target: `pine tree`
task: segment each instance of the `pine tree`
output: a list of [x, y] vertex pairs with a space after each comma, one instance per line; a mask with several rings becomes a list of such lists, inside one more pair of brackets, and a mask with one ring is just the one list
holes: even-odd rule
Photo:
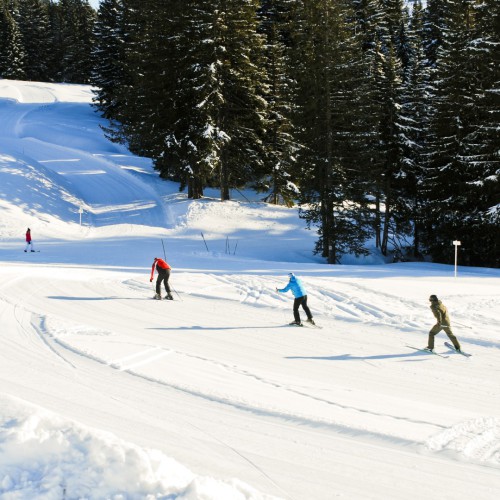
[[26, 74], [25, 69], [26, 54], [24, 48], [22, 35], [17, 21], [10, 11], [17, 11], [17, 4], [11, 7], [8, 3], [4, 3], [3, 7], [0, 12], [0, 76], [4, 78], [24, 80]]
[[61, 77], [62, 81], [70, 83], [89, 83], [92, 72], [93, 30], [96, 14], [88, 2], [88, 0], [60, 0], [59, 4], [61, 25], [61, 40], [63, 51], [62, 72]]
[[260, 21], [260, 31], [266, 37], [265, 48], [265, 64], [268, 81], [268, 90], [264, 97], [267, 103], [265, 145], [266, 149], [264, 179], [263, 189], [272, 191], [266, 200], [276, 204], [282, 202], [289, 206], [293, 205], [298, 193], [298, 189], [294, 182], [297, 167], [295, 159], [300, 148], [295, 140], [292, 120], [294, 92], [294, 83], [290, 75], [290, 26], [291, 8], [289, 0], [264, 0], [259, 13]]
[[401, 134], [402, 120], [400, 113], [402, 98], [402, 84], [405, 73], [403, 63], [410, 64], [410, 51], [406, 41], [406, 27], [402, 27], [404, 18], [399, 1], [386, 0], [380, 3], [375, 0], [367, 0], [358, 2], [358, 21], [361, 25], [364, 38], [365, 56], [370, 65], [370, 80], [365, 87], [366, 99], [369, 103], [367, 119], [367, 139], [370, 143], [371, 156], [367, 173], [371, 186], [367, 186], [367, 192], [373, 199], [373, 227], [376, 245], [384, 256], [389, 253], [389, 239], [397, 238], [400, 231], [407, 232], [407, 227], [398, 220], [398, 206], [403, 187], [401, 180], [405, 177]]
[[411, 53], [411, 48], [409, 44], [409, 39], [407, 31], [408, 27], [407, 10], [404, 0], [381, 0], [383, 9], [385, 13], [387, 28], [392, 46], [396, 56], [400, 63], [404, 72], [405, 72], [410, 63]]
[[500, 5], [498, 1], [485, 0], [474, 4], [469, 22], [471, 34], [467, 49], [467, 57], [472, 62], [471, 76], [475, 78], [470, 98], [473, 111], [471, 115], [470, 131], [464, 138], [464, 153], [467, 164], [468, 184], [473, 185], [471, 192], [475, 205], [465, 214], [464, 223], [468, 223], [468, 248], [465, 248], [465, 257], [470, 264], [500, 267], [500, 157], [498, 151], [499, 140], [498, 127], [500, 120], [500, 75], [498, 69], [500, 65]]
[[48, 81], [61, 81], [61, 76], [63, 72], [63, 63], [65, 48], [62, 30], [61, 9], [59, 4], [50, 1], [46, 3], [51, 41], [51, 50], [47, 61]]
[[44, 81], [50, 81], [49, 67], [49, 63], [53, 47], [52, 40], [52, 35], [50, 27], [47, 4], [39, 0], [19, 0], [19, 9], [20, 15], [19, 26], [22, 34], [24, 47], [26, 55], [25, 61], [26, 73], [25, 77], [29, 80]]
[[162, 177], [179, 180], [176, 158], [168, 152], [167, 137], [173, 129], [178, 106], [175, 95], [180, 64], [178, 58], [178, 49], [179, 39], [185, 35], [179, 24], [179, 17], [184, 4], [178, 0], [161, 1], [157, 0], [149, 0], [145, 2], [134, 0], [126, 0], [125, 5], [125, 34], [127, 38], [126, 64], [124, 69], [126, 79], [124, 121], [123, 131], [129, 142], [136, 152], [153, 157], [157, 169]]
[[423, 31], [425, 51], [430, 67], [435, 67], [436, 65], [437, 54], [443, 43], [443, 30], [444, 16], [446, 9], [446, 3], [441, 0], [427, 0], [427, 5], [424, 14], [424, 20]]
[[124, 32], [124, 6], [122, 0], [102, 0], [99, 9], [94, 29], [94, 36], [95, 42], [93, 54], [93, 71], [91, 77], [91, 83], [96, 88], [94, 102], [104, 118], [111, 120], [119, 120], [121, 110], [123, 106], [123, 94], [126, 84], [124, 67], [126, 59], [125, 53], [126, 39]]
[[221, 200], [229, 200], [231, 187], [241, 187], [254, 178], [254, 172], [262, 169], [264, 157], [263, 140], [265, 121], [266, 103], [262, 96], [266, 78], [262, 56], [264, 39], [257, 31], [258, 22], [257, 13], [259, 0], [220, 0], [217, 4], [214, 33], [217, 46], [216, 51], [217, 55], [212, 61], [216, 68], [219, 93], [222, 99], [222, 106], [218, 109], [215, 122], [216, 128], [222, 132], [222, 145], [220, 157], [219, 174], [221, 193]]
[[[202, 197], [204, 187], [212, 174], [212, 165], [209, 160], [212, 152], [211, 131], [207, 122], [216, 109], [211, 99], [210, 74], [211, 67], [203, 55], [205, 50], [210, 51], [212, 46], [209, 31], [212, 19], [211, 5], [199, 5], [195, 2], [181, 2], [176, 8], [170, 7], [164, 18], [164, 25], [168, 24], [168, 37], [159, 45], [168, 49], [161, 60], [172, 69], [168, 75], [162, 74], [162, 81], [158, 81], [158, 92], [154, 92], [162, 109], [160, 113], [156, 113], [159, 122], [155, 129], [158, 136], [158, 149], [155, 162], [163, 177], [181, 180], [181, 190], [188, 186], [188, 197], [198, 199]], [[204, 125], [209, 132], [203, 134]], [[159, 39], [156, 34], [152, 39]]]
[[[498, 132], [495, 139], [494, 123], [498, 124], [498, 105], [494, 104], [498, 89], [497, 63], [498, 59], [498, 33], [493, 26], [488, 30], [482, 22], [480, 3], [474, 0], [449, 0], [444, 16], [443, 44], [437, 55], [436, 83], [433, 98], [433, 118], [431, 124], [431, 140], [429, 144], [429, 169], [426, 178], [427, 200], [425, 242], [433, 258], [438, 261], [451, 262], [453, 258], [451, 241], [457, 239], [462, 241], [461, 253], [464, 263], [483, 265], [497, 260], [498, 232], [492, 223], [491, 209], [498, 201], [498, 155], [494, 151], [498, 149]], [[495, 13], [495, 6], [490, 6]]]
[[292, 35], [294, 46], [292, 66], [297, 84], [297, 91], [295, 125], [298, 132], [298, 140], [303, 145], [298, 161], [302, 167], [300, 178], [301, 200], [304, 205], [300, 213], [310, 226], [317, 226], [320, 237], [316, 244], [316, 252], [327, 258], [329, 263], [338, 263], [344, 254], [352, 253], [358, 255], [368, 253], [363, 245], [367, 235], [364, 217], [365, 200], [355, 180], [359, 172], [359, 166], [354, 158], [353, 151], [359, 140], [361, 118], [355, 105], [360, 73], [363, 69], [361, 42], [355, 35], [355, 16], [351, 2], [320, 0], [308, 2], [296, 2], [294, 14], [296, 20]]
[[176, 71], [174, 126], [164, 137], [164, 158], [173, 156], [179, 160], [180, 169], [187, 177], [187, 182], [191, 187], [190, 196], [201, 197], [202, 187], [207, 182], [221, 187], [221, 200], [229, 199], [230, 188], [241, 186], [255, 178], [255, 173], [263, 163], [263, 138], [265, 102], [260, 88], [265, 84], [261, 62], [263, 38], [257, 31], [257, 1], [215, 0], [209, 2], [184, 2], [179, 24], [181, 31], [176, 33]]
[[[430, 78], [428, 62], [424, 51], [423, 28], [423, 10], [420, 1], [414, 3], [408, 33], [410, 52], [409, 64], [406, 69], [402, 93], [402, 103], [400, 115], [401, 123], [400, 129], [402, 154], [404, 170], [399, 180], [403, 190], [397, 201], [397, 211], [398, 219], [406, 226], [408, 234], [413, 233], [412, 252], [412, 257], [422, 258], [420, 239], [423, 197], [421, 188], [425, 172], [425, 162], [424, 149], [429, 121], [428, 102], [429, 82]], [[404, 248], [400, 250], [403, 255], [410, 248]]]

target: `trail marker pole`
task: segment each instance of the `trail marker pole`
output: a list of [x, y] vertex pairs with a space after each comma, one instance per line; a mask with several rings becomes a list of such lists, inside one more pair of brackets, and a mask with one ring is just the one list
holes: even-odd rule
[[80, 226], [82, 225], [82, 221], [83, 207], [80, 206], [79, 211], [79, 220]]
[[163, 239], [161, 239], [161, 243], [162, 243], [163, 250], [165, 261], [167, 260], [166, 257], [165, 247], [164, 244]]
[[461, 241], [456, 240], [452, 242], [455, 247], [455, 257], [454, 272], [454, 276], [457, 277], [457, 269], [458, 251], [458, 246], [462, 245], [461, 244]]
[[203, 232], [201, 232], [201, 235], [205, 244], [207, 251], [208, 253], [209, 251], [208, 246], [206, 242], [205, 238], [203, 234]]

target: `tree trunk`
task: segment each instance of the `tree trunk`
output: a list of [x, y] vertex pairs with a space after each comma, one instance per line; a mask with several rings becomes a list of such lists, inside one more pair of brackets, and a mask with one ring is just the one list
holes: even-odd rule
[[221, 156], [220, 171], [220, 189], [221, 201], [226, 201], [230, 199], [229, 180], [229, 174], [225, 157], [223, 152]]
[[381, 227], [380, 204], [380, 194], [378, 191], [376, 195], [375, 208], [375, 220], [374, 224], [375, 236], [375, 240], [376, 248], [380, 248], [381, 246], [381, 233], [380, 235]]
[[387, 196], [385, 205], [384, 222], [383, 233], [382, 237], [381, 246], [380, 245], [382, 255], [387, 256], [388, 246], [389, 234], [389, 230], [391, 215], [391, 200]]

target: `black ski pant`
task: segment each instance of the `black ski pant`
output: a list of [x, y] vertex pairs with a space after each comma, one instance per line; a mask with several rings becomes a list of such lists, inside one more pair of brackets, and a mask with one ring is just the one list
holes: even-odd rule
[[158, 275], [156, 283], [156, 292], [159, 296], [161, 293], [161, 283], [164, 282], [165, 289], [167, 293], [167, 295], [171, 295], [171, 291], [168, 283], [170, 275], [170, 269], [161, 269], [159, 270], [158, 271]]
[[308, 319], [312, 319], [312, 315], [309, 308], [307, 304], [307, 295], [301, 297], [295, 298], [294, 302], [293, 309], [294, 318], [296, 322], [300, 322], [299, 306], [300, 307], [301, 305], [306, 314]]

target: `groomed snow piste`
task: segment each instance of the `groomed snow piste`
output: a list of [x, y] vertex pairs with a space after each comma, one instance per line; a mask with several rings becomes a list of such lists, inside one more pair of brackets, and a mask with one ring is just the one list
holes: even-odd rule
[[[175, 183], [160, 181], [149, 160], [136, 157], [104, 137], [98, 116], [91, 107], [92, 91], [86, 86], [0, 80], [0, 496], [1, 500], [68, 499], [196, 499], [225, 500], [281, 498], [295, 500], [365, 499], [494, 500], [500, 489], [500, 270], [459, 267], [455, 278], [453, 266], [419, 263], [385, 264], [375, 257], [359, 261], [347, 258], [344, 265], [328, 266], [312, 253], [316, 234], [306, 230], [295, 209], [266, 205], [253, 192], [233, 192], [233, 201], [220, 203], [214, 190], [201, 200], [191, 202]], [[407, 348], [425, 346], [433, 319], [428, 302], [428, 295], [437, 294], [449, 308], [455, 333], [471, 358], [447, 350], [444, 332], [436, 338], [436, 351], [448, 357], [443, 358]], [[286, 284], [290, 270], [304, 279], [313, 316], [322, 329], [290, 327], [292, 297], [275, 291]], [[154, 301], [149, 277], [154, 256], [166, 258], [173, 268], [174, 301]], [[25, 252], [24, 232], [31, 227], [35, 252]]]

